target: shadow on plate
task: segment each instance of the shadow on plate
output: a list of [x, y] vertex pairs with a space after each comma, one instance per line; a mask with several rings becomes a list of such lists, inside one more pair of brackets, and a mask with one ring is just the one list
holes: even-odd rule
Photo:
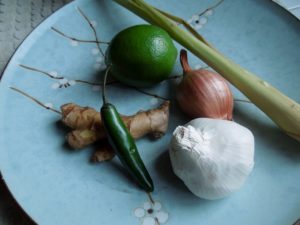
[[[265, 146], [264, 151], [272, 151], [283, 156], [287, 158], [293, 162], [298, 163], [300, 162], [300, 143], [287, 135], [282, 131], [264, 115], [259, 117], [256, 115], [251, 115], [254, 111], [249, 111], [236, 105], [234, 113], [238, 123], [240, 123], [244, 126], [248, 128], [252, 131], [254, 135], [256, 140], [258, 140]], [[257, 106], [252, 105], [253, 108]]]

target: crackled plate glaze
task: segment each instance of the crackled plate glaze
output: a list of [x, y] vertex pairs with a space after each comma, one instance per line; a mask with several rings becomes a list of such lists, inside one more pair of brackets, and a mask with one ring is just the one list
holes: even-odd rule
[[[130, 180], [117, 159], [99, 164], [90, 164], [89, 160], [94, 148], [90, 147], [80, 151], [71, 151], [66, 147], [64, 137], [68, 131], [59, 123], [60, 115], [48, 109], [59, 109], [60, 105], [70, 102], [99, 109], [101, 104], [100, 83], [102, 79], [104, 67], [103, 59], [95, 42], [92, 26], [101, 41], [109, 41], [120, 30], [131, 25], [144, 22], [112, 1], [90, 0], [78, 0], [68, 5], [45, 21], [27, 38], [14, 55], [6, 69], [0, 85], [0, 167], [4, 180], [15, 198], [24, 210], [39, 224], [47, 225], [60, 224], [66, 225], [127, 224], [145, 225], [166, 224], [174, 225], [191, 224], [219, 225], [223, 224], [240, 225], [292, 225], [300, 216], [300, 144], [282, 133], [265, 115], [252, 104], [237, 101], [235, 105], [234, 120], [247, 127], [253, 131], [256, 142], [255, 167], [249, 178], [241, 190], [222, 200], [208, 201], [200, 199], [191, 194], [181, 181], [173, 174], [167, 150], [172, 131], [179, 124], [183, 124], [189, 120], [180, 113], [173, 98], [176, 81], [166, 81], [146, 91], [170, 98], [172, 103], [169, 132], [157, 142], [146, 137], [137, 141], [141, 155], [155, 182], [154, 205], [150, 201], [147, 195]], [[211, 0], [196, 1], [148, 0], [158, 7], [184, 18], [222, 52], [246, 68], [256, 73], [300, 103], [300, 22], [272, 1], [264, 0], [224, 1], [216, 6], [216, 2]], [[110, 85], [107, 90], [110, 101], [116, 105], [121, 113], [130, 114], [158, 106], [162, 101], [120, 85]], [[204, 67], [204, 63], [194, 57], [190, 57], [190, 64], [195, 68]], [[38, 102], [10, 88], [17, 88], [38, 100]], [[246, 99], [239, 91], [233, 88], [236, 99]], [[182, 73], [178, 62], [172, 75]], [[106, 44], [100, 44], [104, 52]]]

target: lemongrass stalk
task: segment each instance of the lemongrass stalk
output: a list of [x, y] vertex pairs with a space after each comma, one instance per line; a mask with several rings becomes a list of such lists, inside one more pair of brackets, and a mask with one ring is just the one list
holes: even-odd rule
[[173, 39], [193, 53], [215, 70], [236, 87], [244, 94], [258, 107], [265, 113], [286, 133], [300, 142], [300, 105], [296, 102], [288, 97], [254, 74], [246, 70], [233, 62], [205, 42], [198, 39], [191, 33], [181, 28], [164, 14], [142, 0], [113, 0], [116, 2], [136, 14], [150, 23], [159, 26], [168, 32]]

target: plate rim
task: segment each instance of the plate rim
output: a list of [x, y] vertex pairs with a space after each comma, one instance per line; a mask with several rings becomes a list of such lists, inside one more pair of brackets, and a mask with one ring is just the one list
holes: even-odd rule
[[[10, 66], [12, 62], [20, 50], [23, 45], [30, 39], [32, 34], [38, 31], [35, 30], [37, 30], [53, 16], [57, 16], [62, 13], [63, 9], [64, 11], [66, 7], [71, 7], [79, 2], [84, 1], [82, 0], [74, 0], [70, 2], [69, 2], [51, 14], [47, 16], [41, 21], [36, 25], [36, 27], [31, 30], [23, 39], [18, 45], [9, 58], [7, 62], [6, 62], [0, 75], [0, 89], [2, 89], [3, 83], [2, 81]], [[6, 182], [5, 177], [1, 170], [1, 164], [0, 167], [0, 179], [2, 180], [4, 187], [10, 196], [13, 201], [16, 205], [20, 211], [20, 213], [24, 214], [33, 224], [38, 224], [36, 220], [33, 217], [33, 216], [28, 213], [17, 199], [9, 187], [9, 184]], [[85, 2], [89, 1], [91, 0], [88, 0]]]

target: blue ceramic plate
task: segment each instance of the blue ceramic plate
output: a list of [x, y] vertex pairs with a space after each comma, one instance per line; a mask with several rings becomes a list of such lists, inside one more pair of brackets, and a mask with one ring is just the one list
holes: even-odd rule
[[[259, 110], [254, 105], [236, 101], [234, 116], [234, 120], [254, 131], [256, 142], [255, 168], [242, 189], [224, 200], [211, 201], [201, 200], [190, 193], [184, 185], [172, 172], [167, 151], [171, 133], [175, 127], [188, 121], [179, 112], [173, 99], [175, 82], [167, 81], [147, 91], [172, 99], [171, 116], [169, 131], [164, 137], [156, 141], [146, 138], [137, 141], [143, 160], [153, 177], [156, 189], [153, 196], [156, 203], [152, 206], [147, 196], [129, 179], [116, 158], [109, 162], [98, 164], [88, 163], [95, 147], [89, 147], [81, 151], [70, 151], [65, 145], [64, 135], [69, 131], [59, 124], [60, 115], [44, 108], [29, 98], [9, 88], [14, 87], [39, 100], [41, 104], [49, 108], [59, 109], [60, 105], [70, 102], [99, 109], [101, 104], [100, 88], [98, 84], [102, 80], [103, 58], [94, 42], [95, 36], [83, 13], [95, 29], [100, 40], [109, 41], [120, 30], [131, 25], [144, 22], [112, 1], [90, 0], [78, 0], [68, 5], [45, 21], [25, 40], [9, 63], [2, 79], [0, 89], [0, 165], [4, 180], [17, 201], [38, 224], [48, 225], [59, 224], [67, 225], [126, 224], [136, 224], [153, 225], [157, 222], [171, 225], [194, 224], [217, 225], [225, 224], [238, 225], [292, 225], [300, 216], [300, 144], [284, 134]], [[238, 63], [262, 77], [289, 96], [300, 102], [300, 22], [271, 1], [263, 0], [225, 1], [213, 9], [207, 10], [217, 2], [210, 0], [181, 2], [173, 0], [159, 1], [148, 1], [160, 8], [184, 18], [221, 51]], [[108, 87], [108, 97], [123, 114], [132, 114], [139, 110], [144, 110], [158, 106], [162, 101], [116, 84]], [[204, 66], [203, 62], [191, 57], [191, 66], [196, 67]], [[244, 99], [244, 96], [234, 89], [235, 98]], [[178, 62], [172, 74], [181, 74]], [[106, 44], [101, 45], [104, 51]]]

